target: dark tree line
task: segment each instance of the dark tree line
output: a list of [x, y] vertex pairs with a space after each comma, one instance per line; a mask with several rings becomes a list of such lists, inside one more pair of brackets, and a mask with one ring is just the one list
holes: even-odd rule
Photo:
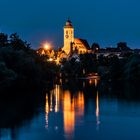
[[116, 56], [115, 55], [107, 57], [101, 55], [98, 57], [97, 58], [96, 54], [82, 54], [77, 58], [74, 57], [67, 61], [65, 61], [63, 62], [63, 66], [61, 70], [61, 72], [65, 75], [69, 77], [80, 77], [85, 75], [85, 76], [91, 73], [98, 73], [101, 77], [101, 79], [106, 80], [113, 81], [117, 80], [134, 81], [139, 81], [140, 79], [140, 55], [138, 54], [133, 54], [123, 57], [125, 58], [120, 59]]
[[26, 89], [24, 88], [29, 87], [34, 88], [38, 86], [46, 85], [51, 81], [53, 80], [53, 77], [56, 71], [57, 67], [56, 65], [47, 61], [48, 57], [46, 56], [41, 56], [36, 53], [36, 51], [30, 48], [30, 44], [29, 44], [25, 41], [22, 40], [16, 33], [9, 35], [11, 36], [6, 35], [8, 34], [0, 33], [0, 89], [5, 89], [9, 87], [14, 87]]

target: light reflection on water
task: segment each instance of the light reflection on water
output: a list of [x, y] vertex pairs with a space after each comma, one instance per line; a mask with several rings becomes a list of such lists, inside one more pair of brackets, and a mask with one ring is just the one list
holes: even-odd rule
[[109, 94], [103, 90], [103, 95], [99, 89], [98, 80], [94, 79], [90, 80], [78, 81], [80, 85], [76, 85], [74, 81], [64, 84], [60, 85], [56, 84], [53, 89], [44, 96], [43, 100], [42, 105], [39, 109], [39, 115], [34, 115], [31, 120], [31, 121], [26, 124], [24, 122], [19, 128], [1, 129], [0, 132], [0, 139], [5, 140], [39, 140], [37, 139], [44, 140], [78, 140], [92, 139], [99, 140], [105, 140], [103, 139], [112, 140], [124, 139], [131, 140], [133, 139], [138, 140], [140, 139], [139, 127], [140, 125], [140, 104], [134, 101], [135, 102], [128, 101], [124, 101], [115, 97], [103, 96]]
[[[70, 90], [63, 90], [62, 86], [58, 85], [55, 85], [55, 87], [50, 93], [49, 98], [47, 93], [46, 95], [46, 103], [45, 107], [46, 115], [46, 122], [45, 127], [48, 128], [49, 128], [48, 124], [49, 120], [49, 113], [51, 112], [56, 113], [61, 112], [63, 115], [63, 121], [64, 135], [66, 138], [67, 139], [73, 139], [74, 135], [75, 127], [75, 125], [82, 125], [83, 121], [84, 113], [85, 109], [85, 105], [84, 92], [82, 91], [77, 91], [76, 93], [72, 94]], [[97, 93], [92, 92], [94, 93], [92, 94], [96, 94], [96, 98], [95, 103], [96, 110], [94, 116], [95, 114], [96, 119], [97, 131], [99, 128], [100, 123], [99, 116], [99, 94], [97, 90]], [[98, 80], [96, 79], [90, 79], [89, 82], [90, 85], [95, 85], [96, 88]], [[85, 81], [83, 81], [83, 86], [85, 86]], [[50, 107], [49, 105], [50, 103]]]
[[100, 118], [99, 117], [99, 97], [98, 92], [97, 90], [96, 101], [96, 118], [97, 130], [99, 130], [100, 119], [99, 121]]
[[64, 131], [66, 136], [69, 137], [67, 136], [72, 136], [74, 131], [75, 121], [75, 111], [74, 104], [74, 100], [75, 99], [71, 98], [71, 95], [69, 91], [65, 91], [63, 97], [63, 112], [64, 126]]
[[48, 118], [49, 110], [49, 106], [48, 95], [46, 95], [46, 103], [45, 107], [46, 117], [45, 116], [46, 122], [46, 126], [44, 127], [48, 128]]

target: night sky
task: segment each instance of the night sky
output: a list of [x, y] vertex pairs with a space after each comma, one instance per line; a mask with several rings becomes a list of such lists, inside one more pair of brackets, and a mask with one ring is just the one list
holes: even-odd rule
[[110, 46], [115, 47], [118, 42], [123, 41], [127, 42], [129, 47], [140, 48], [140, 0], [23, 0], [0, 0], [0, 31], [6, 33], [10, 34], [11, 33], [16, 32], [25, 40], [31, 43], [34, 48], [39, 47], [41, 42], [45, 40], [50, 42], [56, 47], [63, 47], [63, 25], [69, 16], [75, 28], [75, 37], [87, 39], [90, 45], [94, 42], [100, 43], [101, 47], [106, 47]]

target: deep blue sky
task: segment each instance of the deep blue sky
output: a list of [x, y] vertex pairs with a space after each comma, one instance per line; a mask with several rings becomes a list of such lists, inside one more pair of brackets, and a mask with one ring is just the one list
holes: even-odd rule
[[63, 27], [69, 15], [72, 21], [75, 28], [75, 36], [77, 37], [84, 38], [88, 40], [89, 44], [95, 42], [99, 43], [102, 47], [106, 47], [111, 46], [115, 47], [116, 43], [120, 41], [126, 41], [130, 47], [140, 47], [140, 7], [139, 9], [140, 1], [138, 0], [23, 0], [0, 0], [0, 31], [8, 33], [17, 32], [21, 37], [29, 42], [31, 42], [33, 47], [38, 47], [41, 41], [47, 40], [52, 42], [55, 47], [59, 47], [63, 46]]

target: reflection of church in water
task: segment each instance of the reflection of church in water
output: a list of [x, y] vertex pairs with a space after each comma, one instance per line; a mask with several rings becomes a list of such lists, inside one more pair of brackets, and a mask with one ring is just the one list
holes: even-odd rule
[[[64, 135], [68, 138], [72, 139], [74, 131], [76, 130], [75, 125], [76, 125], [84, 121], [84, 117], [90, 115], [90, 117], [95, 118], [96, 120], [96, 125], [98, 130], [100, 122], [99, 117], [99, 101], [98, 92], [97, 90], [93, 96], [94, 96], [95, 102], [91, 102], [91, 101], [86, 99], [83, 91], [77, 90], [74, 95], [69, 89], [65, 90], [59, 85], [55, 85], [55, 88], [50, 92], [51, 93], [46, 95], [46, 104], [45, 108], [46, 112], [46, 129], [52, 130], [50, 129], [54, 128], [55, 132], [56, 131], [63, 127], [64, 133]], [[97, 87], [97, 82], [99, 82], [95, 79], [92, 81], [89, 80], [89, 85]], [[84, 87], [87, 85], [85, 83], [81, 83], [83, 84], [83, 88]], [[88, 109], [90, 108], [91, 110]], [[86, 115], [85, 113], [86, 111]]]
[[90, 48], [88, 42], [86, 40], [77, 38], [74, 38], [74, 27], [72, 26], [72, 22], [68, 19], [66, 22], [65, 26], [64, 27], [64, 45], [62, 49], [64, 51], [65, 51], [66, 54], [69, 54], [73, 52], [78, 52], [76, 53], [81, 54], [86, 53], [90, 51]]

